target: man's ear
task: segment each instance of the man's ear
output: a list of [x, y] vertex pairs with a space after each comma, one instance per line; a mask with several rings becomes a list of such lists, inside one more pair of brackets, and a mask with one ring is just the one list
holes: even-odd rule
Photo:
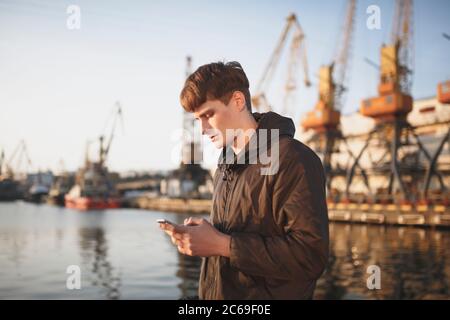
[[235, 91], [233, 94], [232, 98], [236, 107], [237, 108], [239, 112], [241, 112], [246, 109], [246, 102], [245, 97], [243, 93], [239, 91]]

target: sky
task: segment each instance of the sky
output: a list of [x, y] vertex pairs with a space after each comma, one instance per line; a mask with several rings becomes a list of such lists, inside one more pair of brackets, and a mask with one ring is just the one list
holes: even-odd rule
[[[164, 170], [176, 168], [180, 162], [179, 137], [182, 120], [182, 109], [179, 102], [179, 94], [185, 78], [186, 55], [192, 56], [194, 69], [201, 65], [216, 61], [240, 61], [247, 75], [253, 92], [277, 42], [289, 13], [295, 12], [304, 31], [309, 73], [313, 84], [309, 89], [300, 84], [293, 116], [297, 126], [301, 115], [313, 107], [317, 99], [317, 76], [319, 67], [332, 61], [342, 27], [346, 0], [296, 1], [91, 1], [0, 0], [0, 149], [9, 157], [21, 139], [25, 140], [32, 163], [31, 170], [59, 170], [62, 160], [66, 170], [75, 170], [82, 165], [87, 141], [95, 141], [108, 127], [108, 121], [116, 101], [120, 101], [123, 109], [123, 128], [118, 126], [107, 161], [110, 169], [123, 172], [133, 170]], [[414, 5], [414, 77], [412, 92], [414, 99], [436, 95], [437, 83], [450, 78], [450, 43], [441, 33], [450, 34], [450, 0], [415, 0]], [[353, 45], [347, 84], [348, 92], [342, 112], [348, 114], [357, 111], [361, 99], [376, 95], [378, 70], [365, 62], [366, 58], [378, 63], [380, 45], [389, 41], [394, 2], [389, 0], [360, 0], [357, 4]], [[286, 77], [288, 48], [285, 48], [278, 68], [267, 94], [276, 111], [281, 109], [284, 81]], [[369, 14], [365, 11], [370, 4], [380, 7], [381, 29], [369, 30], [366, 25]], [[80, 29], [68, 29], [69, 5], [77, 5], [80, 9]], [[209, 169], [215, 167], [218, 151], [205, 141], [204, 165]], [[90, 153], [94, 159], [97, 151], [95, 144], [91, 144]], [[303, 73], [299, 70], [299, 84], [303, 79]]]

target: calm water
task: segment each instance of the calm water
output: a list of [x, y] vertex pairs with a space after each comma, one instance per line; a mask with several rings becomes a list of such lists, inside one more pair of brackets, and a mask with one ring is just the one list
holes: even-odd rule
[[[179, 255], [166, 235], [160, 231], [154, 219], [165, 218], [181, 223], [187, 215], [128, 209], [82, 212], [45, 205], [37, 205], [21, 202], [11, 203], [0, 203], [0, 299], [175, 299], [196, 294], [200, 259]], [[331, 254], [328, 269], [319, 281], [315, 296], [318, 299], [374, 299], [392, 298], [401, 299], [450, 298], [450, 232], [424, 229], [335, 224], [331, 224]], [[381, 267], [381, 290], [368, 290], [366, 286], [366, 267], [373, 264]], [[68, 265], [78, 265], [81, 269], [81, 290], [68, 290], [66, 286]]]

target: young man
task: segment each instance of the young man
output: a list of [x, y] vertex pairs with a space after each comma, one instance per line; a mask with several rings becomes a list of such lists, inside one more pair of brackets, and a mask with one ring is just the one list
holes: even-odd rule
[[182, 227], [161, 223], [161, 228], [171, 236], [173, 242], [183, 254], [203, 257], [199, 285], [199, 299], [312, 299], [316, 281], [323, 272], [328, 260], [328, 220], [325, 191], [324, 171], [320, 160], [312, 150], [294, 138], [295, 128], [292, 120], [281, 116], [273, 112], [252, 114], [248, 80], [239, 62], [219, 63], [203, 65], [189, 76], [180, 95], [181, 103], [184, 109], [193, 113], [201, 123], [202, 134], [207, 134], [216, 147], [223, 149], [214, 178], [213, 204], [210, 219], [188, 218]]

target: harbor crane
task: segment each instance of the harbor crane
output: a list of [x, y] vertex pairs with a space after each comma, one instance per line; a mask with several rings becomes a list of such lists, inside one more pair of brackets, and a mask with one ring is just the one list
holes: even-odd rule
[[[359, 112], [364, 116], [374, 119], [375, 127], [368, 133], [367, 138], [347, 174], [346, 191], [346, 197], [350, 198], [350, 190], [356, 167], [361, 166], [360, 161], [366, 153], [371, 163], [371, 176], [379, 175], [388, 177], [387, 186], [377, 186], [375, 202], [408, 204], [414, 202], [427, 201], [426, 197], [429, 187], [429, 183], [420, 183], [425, 171], [429, 171], [429, 176], [437, 176], [441, 192], [446, 189], [442, 175], [438, 170], [432, 156], [425, 148], [418, 135], [407, 120], [407, 115], [411, 112], [413, 105], [411, 90], [413, 77], [413, 0], [396, 0], [390, 43], [382, 45], [380, 52], [381, 57], [378, 96], [362, 100]], [[378, 159], [373, 159], [371, 154], [374, 149], [379, 150]], [[420, 160], [422, 155], [425, 161]], [[420, 185], [422, 189], [417, 191]]]
[[289, 55], [287, 77], [284, 88], [284, 97], [282, 109], [282, 114], [287, 114], [293, 111], [295, 99], [295, 95], [298, 88], [297, 81], [298, 70], [301, 64], [304, 75], [304, 82], [305, 86], [309, 87], [311, 83], [309, 77], [305, 41], [305, 34], [295, 14], [291, 13], [286, 19], [286, 23], [281, 35], [257, 85], [255, 94], [252, 97], [252, 105], [259, 111], [269, 111], [273, 110], [273, 106], [271, 106], [267, 98], [267, 92], [280, 61], [282, 51], [288, 42], [289, 36], [292, 29], [293, 35], [290, 45], [290, 51]]
[[[313, 133], [306, 143], [311, 146], [321, 155], [327, 179], [327, 187], [330, 192], [333, 178], [340, 175], [345, 176], [346, 170], [338, 166], [332, 164], [332, 155], [340, 152], [340, 142], [346, 143], [340, 128], [340, 117], [344, 102], [345, 95], [348, 90], [347, 85], [348, 74], [353, 40], [356, 8], [356, 0], [349, 0], [347, 4], [342, 31], [340, 35], [337, 48], [331, 63], [327, 65], [322, 66], [319, 71], [319, 88], [318, 101], [312, 110], [306, 113], [305, 117], [301, 120], [301, 125], [305, 131], [312, 131]], [[349, 147], [347, 149], [348, 154], [353, 157]], [[365, 182], [368, 188], [368, 183], [366, 178]]]

